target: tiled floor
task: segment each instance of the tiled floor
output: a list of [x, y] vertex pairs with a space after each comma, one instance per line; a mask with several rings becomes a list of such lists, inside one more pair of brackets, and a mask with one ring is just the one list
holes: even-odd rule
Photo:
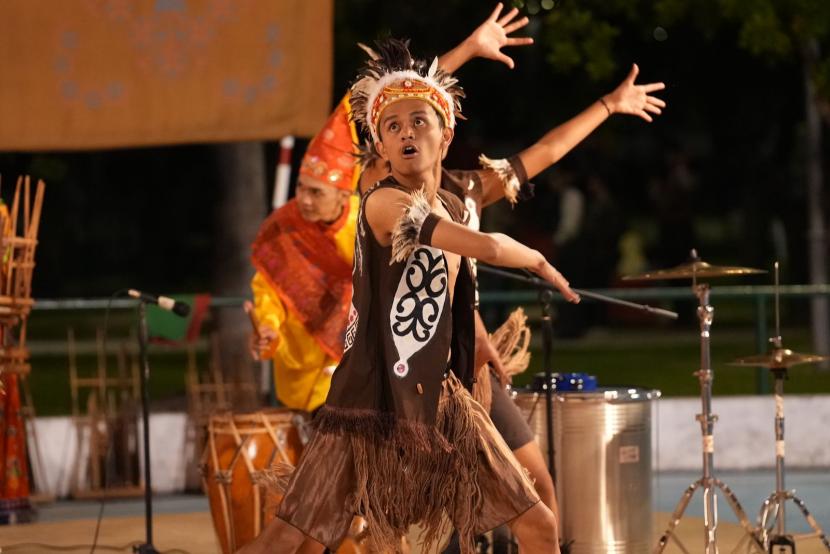
[[[795, 489], [796, 495], [802, 499], [809, 510], [826, 532], [830, 533], [830, 470], [814, 470], [806, 471], [788, 470], [785, 483], [788, 489]], [[763, 502], [775, 489], [775, 475], [773, 470], [768, 471], [736, 472], [721, 472], [716, 476], [732, 489], [752, 522], [755, 523]], [[659, 473], [655, 480], [653, 492], [656, 511], [671, 513], [688, 485], [700, 477], [694, 473]], [[787, 530], [794, 532], [807, 532], [809, 528], [800, 512], [791, 501], [784, 507], [787, 518]], [[736, 523], [737, 519], [724, 498], [718, 497], [718, 513], [722, 521]], [[703, 506], [701, 492], [697, 492], [685, 512], [690, 516], [703, 517]]]

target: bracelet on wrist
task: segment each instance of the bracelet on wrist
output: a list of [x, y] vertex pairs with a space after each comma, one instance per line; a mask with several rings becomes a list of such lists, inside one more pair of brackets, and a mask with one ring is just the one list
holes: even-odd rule
[[605, 100], [604, 97], [600, 97], [599, 101], [607, 111], [608, 112], [608, 116], [611, 116], [613, 112], [612, 111]]

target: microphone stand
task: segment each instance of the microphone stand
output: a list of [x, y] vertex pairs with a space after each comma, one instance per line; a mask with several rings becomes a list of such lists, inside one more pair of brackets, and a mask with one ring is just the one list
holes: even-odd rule
[[554, 294], [550, 288], [540, 288], [538, 297], [540, 302], [542, 311], [543, 351], [543, 368], [545, 376], [544, 383], [546, 411], [546, 437], [548, 447], [547, 451], [549, 472], [556, 487], [555, 464], [555, 452], [553, 426], [553, 392], [552, 379], [553, 375], [552, 364], [553, 332], [553, 304]]
[[[558, 289], [547, 281], [532, 275], [521, 275], [508, 271], [500, 269], [478, 262], [477, 267], [479, 271], [496, 275], [529, 284], [539, 289], [539, 301], [542, 309], [543, 353], [543, 362], [545, 378], [546, 422], [546, 432], [548, 448], [547, 454], [549, 471], [555, 487], [556, 483], [555, 470], [555, 450], [553, 436], [553, 404], [552, 369], [553, 323], [552, 318], [554, 294]], [[580, 296], [647, 312], [656, 315], [673, 319], [677, 319], [679, 315], [675, 312], [619, 299], [582, 289], [572, 288]]]
[[143, 434], [144, 484], [146, 543], [133, 546], [133, 552], [141, 554], [160, 554], [153, 545], [152, 504], [152, 494], [150, 460], [149, 406], [149, 399], [148, 382], [150, 374], [148, 356], [148, 330], [146, 318], [146, 303], [145, 299], [140, 299], [138, 305], [139, 330], [138, 334], [139, 350], [141, 362], [140, 383], [142, 411]]

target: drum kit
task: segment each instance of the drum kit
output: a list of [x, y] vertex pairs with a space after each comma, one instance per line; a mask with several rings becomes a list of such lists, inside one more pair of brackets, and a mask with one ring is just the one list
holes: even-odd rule
[[710, 345], [711, 329], [714, 318], [714, 308], [710, 302], [710, 285], [698, 281], [702, 279], [765, 273], [765, 271], [752, 268], [710, 265], [699, 258], [692, 249], [692, 261], [683, 265], [625, 278], [631, 280], [691, 279], [693, 291], [699, 302], [697, 313], [700, 325], [700, 368], [695, 374], [700, 383], [701, 413], [696, 416], [702, 434], [702, 475], [686, 489], [671, 516], [668, 527], [659, 539], [655, 552], [661, 553], [672, 539], [683, 551], [688, 552], [674, 532], [694, 494], [700, 489], [703, 494], [704, 522], [704, 553], [712, 554], [718, 553], [716, 534], [718, 525], [717, 490], [722, 492], [744, 531], [749, 549], [762, 552], [795, 552], [795, 536], [786, 533], [785, 504], [791, 499], [799, 508], [813, 531], [802, 538], [817, 537], [830, 552], [830, 543], [824, 532], [808, 511], [803, 501], [784, 488], [784, 433], [783, 382], [787, 377], [788, 368], [799, 364], [820, 362], [830, 359], [826, 356], [796, 353], [783, 347], [780, 329], [778, 262], [775, 265], [776, 336], [770, 339], [774, 349], [767, 354], [738, 358], [731, 365], [738, 366], [765, 367], [771, 370], [775, 379], [776, 490], [764, 502], [759, 515], [757, 527], [752, 525], [736, 496], [728, 486], [714, 475], [715, 446], [713, 433], [717, 415], [712, 412], [712, 384], [714, 376], [711, 366]]

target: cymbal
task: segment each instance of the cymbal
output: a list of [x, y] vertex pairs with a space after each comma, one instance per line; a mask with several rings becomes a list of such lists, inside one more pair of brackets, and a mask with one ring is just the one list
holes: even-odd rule
[[669, 279], [702, 278], [720, 277], [736, 275], [758, 274], [765, 273], [767, 271], [753, 268], [732, 266], [718, 266], [712, 265], [704, 261], [697, 259], [697, 260], [676, 266], [672, 268], [651, 271], [637, 275], [623, 277], [623, 280], [658, 280]]
[[750, 356], [739, 358], [726, 365], [739, 366], [761, 367], [774, 368], [786, 368], [801, 364], [810, 363], [815, 363], [830, 360], [830, 356], [811, 354], [798, 353], [786, 348], [776, 348], [767, 354]]

